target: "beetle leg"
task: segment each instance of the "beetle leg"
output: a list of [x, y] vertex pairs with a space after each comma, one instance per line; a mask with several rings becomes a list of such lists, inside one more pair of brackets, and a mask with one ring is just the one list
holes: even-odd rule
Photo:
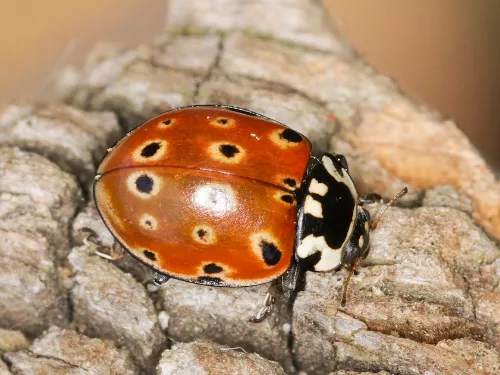
[[258, 312], [255, 317], [250, 319], [250, 322], [254, 323], [258, 323], [263, 321], [272, 309], [273, 305], [274, 305], [275, 299], [271, 292], [268, 292], [265, 297], [263, 302], [262, 307]]
[[87, 233], [89, 234], [83, 240], [85, 244], [96, 247], [94, 251], [96, 255], [109, 260], [117, 260], [123, 257], [124, 253], [123, 249], [119, 243], [115, 240], [111, 248], [104, 246], [101, 242], [97, 233], [93, 230], [89, 228], [85, 227], [80, 229], [80, 232]]
[[[124, 251], [120, 244], [116, 241], [115, 240], [111, 248], [102, 246], [98, 247], [95, 251], [95, 254], [101, 257], [109, 260], [114, 261], [118, 260], [122, 258], [124, 254]], [[104, 250], [106, 251], [101, 251]]]
[[286, 297], [290, 298], [293, 292], [295, 291], [300, 273], [300, 265], [297, 261], [293, 261], [289, 269], [283, 275], [281, 279], [281, 285]]
[[152, 273], [152, 280], [155, 285], [159, 286], [163, 286], [170, 278], [167, 276], [158, 272], [154, 271]]
[[359, 265], [361, 260], [362, 259], [358, 257], [353, 263], [349, 274], [344, 285], [344, 288], [342, 297], [341, 302], [341, 306], [345, 306], [347, 298], [348, 286], [349, 282], [356, 269]]
[[79, 232], [84, 233], [88, 234], [86, 235], [88, 236], [84, 237], [83, 241], [85, 245], [94, 245], [99, 247], [103, 247], [100, 241], [96, 232], [92, 229], [87, 227], [79, 228]]
[[263, 321], [272, 309], [276, 299], [279, 293], [282, 293], [286, 299], [290, 299], [292, 295], [296, 288], [297, 282], [300, 272], [300, 268], [298, 262], [292, 262], [290, 267], [281, 278], [281, 286], [273, 283], [269, 288], [268, 292], [265, 297], [263, 301], [261, 309], [258, 312], [255, 317], [250, 319], [250, 322], [254, 323], [258, 323]]
[[124, 248], [115, 240], [110, 250], [110, 256], [113, 257], [114, 260], [117, 260], [123, 257], [124, 255]]
[[[376, 229], [382, 217], [386, 210], [407, 193], [407, 188], [405, 187], [387, 203], [385, 205], [379, 212], [374, 219], [371, 219], [368, 211], [364, 208], [358, 206], [358, 210], [355, 228], [348, 244], [343, 254], [342, 263], [345, 267], [350, 266], [350, 272], [345, 282], [343, 294], [341, 302], [341, 306], [345, 305], [347, 297], [348, 285], [352, 276], [362, 260], [366, 258], [368, 254], [370, 246], [370, 233]], [[370, 194], [372, 195], [361, 197], [359, 200], [360, 205], [376, 202], [381, 197], [375, 194]]]

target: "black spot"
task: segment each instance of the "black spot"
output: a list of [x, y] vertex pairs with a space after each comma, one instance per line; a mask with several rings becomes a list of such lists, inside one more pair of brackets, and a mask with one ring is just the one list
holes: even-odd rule
[[199, 277], [198, 277], [197, 281], [201, 284], [213, 286], [223, 285], [222, 279], [215, 277], [205, 276], [201, 276]]
[[160, 149], [161, 145], [157, 142], [153, 142], [149, 144], [142, 149], [141, 154], [142, 157], [150, 157], [154, 156], [156, 152]]
[[170, 119], [163, 121], [162, 124], [167, 126], [171, 124], [172, 120], [171, 122], [171, 119]]
[[154, 261], [158, 260], [156, 258], [156, 255], [152, 252], [148, 250], [144, 250], [143, 252], [146, 258], [150, 259], [150, 260]]
[[198, 236], [201, 238], [203, 238], [207, 233], [207, 231], [202, 229], [199, 229], [197, 232]]
[[290, 142], [297, 143], [302, 141], [302, 137], [296, 132], [291, 129], [286, 129], [280, 134], [280, 138], [284, 139]]
[[223, 271], [223, 268], [214, 263], [211, 263], [204, 266], [204, 272], [208, 274], [218, 273]]
[[229, 144], [224, 144], [219, 147], [220, 152], [227, 157], [230, 158], [234, 157], [234, 155], [240, 152], [238, 148], [236, 146]]
[[152, 222], [150, 220], [146, 220], [145, 222], [145, 226], [146, 225], [151, 227], [152, 226]]
[[146, 175], [141, 175], [143, 176], [138, 177], [136, 181], [136, 186], [138, 191], [149, 194], [152, 190], [153, 188], [154, 182], [152, 178]]
[[307, 270], [314, 270], [315, 265], [321, 260], [322, 255], [321, 251], [318, 251], [314, 253], [306, 257], [307, 258], [300, 259], [300, 264]]
[[228, 119], [224, 118], [220, 119], [218, 119], [217, 122], [222, 125], [226, 125], [228, 123]]
[[297, 183], [296, 183], [295, 179], [291, 178], [285, 178], [284, 181], [285, 184], [291, 187], [296, 187]]
[[264, 240], [262, 240], [260, 244], [260, 246], [262, 250], [263, 258], [266, 264], [270, 266], [273, 266], [279, 263], [282, 254], [276, 246], [272, 243], [270, 243]]
[[285, 194], [281, 196], [281, 200], [289, 204], [291, 204], [295, 201], [294, 200], [293, 196], [288, 194]]

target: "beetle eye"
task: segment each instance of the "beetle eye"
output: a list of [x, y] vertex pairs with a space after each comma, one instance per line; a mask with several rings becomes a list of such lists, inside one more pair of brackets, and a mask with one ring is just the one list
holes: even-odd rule
[[348, 171], [348, 165], [346, 159], [343, 155], [338, 154], [334, 154], [334, 156], [336, 160], [344, 169]]

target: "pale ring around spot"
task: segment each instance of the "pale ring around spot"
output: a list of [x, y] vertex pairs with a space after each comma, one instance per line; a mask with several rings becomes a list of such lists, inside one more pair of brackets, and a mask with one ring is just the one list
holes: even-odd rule
[[282, 149], [292, 148], [296, 147], [301, 143], [297, 142], [291, 142], [281, 137], [281, 135], [286, 129], [279, 128], [274, 130], [273, 130], [270, 136], [271, 141]]
[[215, 126], [221, 128], [231, 128], [235, 126], [236, 121], [232, 118], [222, 116], [218, 116], [220, 117], [217, 117], [213, 120], [209, 122], [210, 125]]
[[[160, 178], [153, 173], [149, 171], [136, 171], [132, 173], [127, 177], [127, 187], [129, 191], [137, 197], [144, 199], [149, 199], [154, 196], [158, 194], [160, 190], [161, 182]], [[137, 189], [136, 183], [137, 179], [142, 176], [146, 176], [152, 179], [153, 183], [152, 190], [148, 193], [142, 192]]]
[[[141, 163], [152, 161], [156, 161], [162, 159], [166, 153], [168, 146], [168, 142], [163, 139], [150, 139], [139, 146], [135, 149], [132, 155], [134, 161]], [[154, 155], [148, 157], [142, 156], [142, 152], [144, 148], [154, 143], [159, 144], [159, 148]]]
[[143, 229], [150, 230], [156, 230], [158, 226], [158, 222], [157, 221], [152, 215], [145, 213], [140, 218], [139, 224]]
[[[246, 153], [244, 149], [240, 146], [229, 141], [225, 142], [215, 142], [211, 144], [208, 148], [208, 153], [211, 158], [220, 162], [232, 164], [236, 164], [240, 163], [243, 158], [244, 158]], [[238, 151], [233, 156], [229, 157], [225, 155], [221, 152], [220, 148], [225, 145], [237, 147]]]
[[214, 232], [213, 228], [207, 225], [198, 225], [193, 228], [193, 229], [191, 233], [191, 236], [194, 241], [201, 244], [206, 245], [210, 245], [216, 243], [217, 240], [215, 230]]

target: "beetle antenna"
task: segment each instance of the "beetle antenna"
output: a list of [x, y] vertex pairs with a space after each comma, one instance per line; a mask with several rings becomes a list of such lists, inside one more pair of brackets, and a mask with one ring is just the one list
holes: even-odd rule
[[342, 294], [341, 305], [342, 307], [345, 306], [347, 298], [348, 286], [350, 280], [356, 269], [359, 265], [361, 261], [361, 258], [357, 257], [352, 266], [349, 274], [344, 285], [343, 296]]
[[370, 228], [372, 231], [376, 229], [383, 215], [387, 209], [391, 206], [398, 200], [408, 193], [408, 191], [407, 187], [405, 187], [388, 202], [376, 216], [374, 220], [371, 221]]

